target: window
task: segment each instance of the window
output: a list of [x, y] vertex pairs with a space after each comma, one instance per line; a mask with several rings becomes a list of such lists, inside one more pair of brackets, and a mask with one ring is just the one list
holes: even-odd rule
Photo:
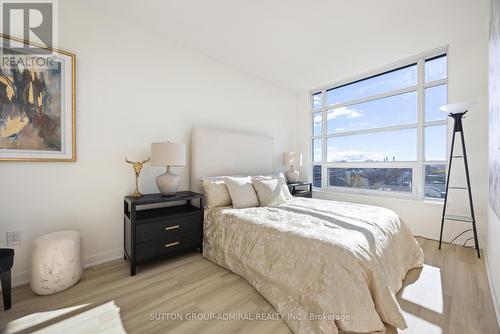
[[322, 170], [321, 165], [314, 165], [313, 168], [313, 187], [321, 187], [322, 181], [322, 176], [321, 172]]
[[403, 124], [409, 124], [417, 122], [417, 96], [416, 92], [408, 92], [410, 93], [401, 94], [357, 104], [333, 109], [327, 111], [327, 134], [335, 134], [345, 132], [378, 128]]
[[446, 166], [442, 164], [438, 164], [436, 165], [425, 165], [425, 189], [424, 187], [426, 197], [437, 198], [445, 198], [446, 174]]
[[354, 135], [338, 136], [327, 138], [327, 162], [376, 162], [415, 161], [417, 158], [417, 145], [416, 141], [417, 133], [416, 129], [404, 129], [402, 130], [397, 130]]
[[428, 55], [416, 57], [390, 69], [349, 82], [312, 91], [311, 96], [311, 153], [313, 186], [317, 188], [330, 188], [377, 193], [389, 193], [424, 198], [443, 198], [446, 180], [447, 138], [447, 115], [438, 109], [447, 102], [448, 79], [447, 70], [447, 55], [445, 49]]
[[391, 191], [408, 192], [412, 192], [412, 168], [328, 168], [328, 181], [330, 186], [370, 189], [383, 191], [389, 187]]

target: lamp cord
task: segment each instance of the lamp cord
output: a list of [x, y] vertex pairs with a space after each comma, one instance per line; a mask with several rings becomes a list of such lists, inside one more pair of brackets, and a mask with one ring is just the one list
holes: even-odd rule
[[[456, 236], [449, 242], [450, 244], [457, 239], [462, 235], [467, 232], [472, 231], [472, 229], [467, 229], [465, 230]], [[470, 238], [468, 239], [467, 239], [463, 246], [465, 247], [465, 243], [469, 240], [474, 238]]]
[[463, 245], [461, 245], [465, 248], [474, 248], [474, 246], [466, 246], [466, 245], [469, 240], [473, 240], [475, 238], [473, 237], [469, 237], [471, 238], [466, 239]]

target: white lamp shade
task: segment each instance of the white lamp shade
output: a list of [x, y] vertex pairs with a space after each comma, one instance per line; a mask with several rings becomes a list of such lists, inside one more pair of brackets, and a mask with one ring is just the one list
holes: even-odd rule
[[159, 167], [174, 166], [185, 166], [186, 162], [186, 148], [185, 144], [181, 144], [169, 142], [159, 142], [157, 143], [152, 143], [150, 155], [151, 159], [151, 166]]
[[476, 103], [472, 102], [460, 102], [458, 103], [453, 103], [445, 105], [439, 108], [442, 111], [448, 114], [451, 114], [462, 113], [467, 111]]
[[284, 152], [282, 158], [282, 162], [284, 166], [290, 166], [288, 165], [298, 166], [302, 166], [302, 155], [301, 153], [291, 152]]

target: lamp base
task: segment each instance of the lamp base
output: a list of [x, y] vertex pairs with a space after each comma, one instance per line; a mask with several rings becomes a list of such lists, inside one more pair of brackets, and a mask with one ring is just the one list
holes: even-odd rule
[[286, 171], [285, 174], [288, 182], [290, 183], [297, 182], [297, 181], [299, 177], [299, 171], [295, 170], [295, 169], [292, 165], [290, 169], [291, 170]]
[[165, 173], [157, 176], [156, 179], [157, 186], [162, 196], [174, 196], [179, 188], [180, 180], [179, 175], [172, 173], [169, 165]]
[[134, 191], [134, 192], [126, 196], [134, 198], [139, 198], [143, 196], [143, 194], [137, 191]]

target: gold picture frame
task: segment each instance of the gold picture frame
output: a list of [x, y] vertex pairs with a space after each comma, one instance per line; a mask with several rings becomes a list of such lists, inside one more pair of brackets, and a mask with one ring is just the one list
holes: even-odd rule
[[[76, 162], [76, 54], [54, 48], [50, 48], [0, 33], [0, 158], [0, 162]], [[51, 52], [46, 57], [52, 57], [57, 65], [56, 69], [33, 69], [26, 67], [23, 71], [28, 70], [30, 80], [29, 87], [29, 102], [25, 96], [24, 106], [13, 111], [13, 107], [7, 108], [10, 101], [4, 99], [14, 96], [13, 87], [8, 87], [14, 80], [9, 81], [8, 72], [5, 59], [6, 40], [9, 46], [12, 41], [22, 44], [43, 49]], [[56, 115], [50, 120], [51, 126], [44, 126], [50, 129], [50, 141], [38, 135], [41, 131], [23, 131], [27, 124], [34, 127], [33, 118], [23, 114], [27, 107], [36, 110], [37, 115], [45, 116], [44, 120], [50, 119], [50, 115]], [[47, 76], [51, 78], [58, 77], [57, 85], [51, 85], [44, 80]], [[60, 98], [49, 99], [41, 93], [43, 92], [47, 95], [51, 92]], [[6, 120], [10, 120], [13, 125], [9, 129], [6, 125]], [[43, 115], [45, 105], [51, 114]], [[20, 138], [27, 138], [21, 143], [14, 142]], [[33, 132], [39, 137], [35, 140], [28, 136], [34, 136]], [[33, 86], [37, 87], [37, 94], [35, 98]], [[19, 127], [23, 127], [17, 133], [11, 134], [12, 131], [17, 131]], [[17, 117], [16, 122], [12, 122], [13, 117]], [[44, 90], [38, 89], [41, 84]], [[17, 58], [24, 55], [16, 54]], [[16, 100], [16, 106], [21, 104]], [[35, 83], [38, 74], [39, 78]], [[9, 69], [13, 71], [17, 69]]]

